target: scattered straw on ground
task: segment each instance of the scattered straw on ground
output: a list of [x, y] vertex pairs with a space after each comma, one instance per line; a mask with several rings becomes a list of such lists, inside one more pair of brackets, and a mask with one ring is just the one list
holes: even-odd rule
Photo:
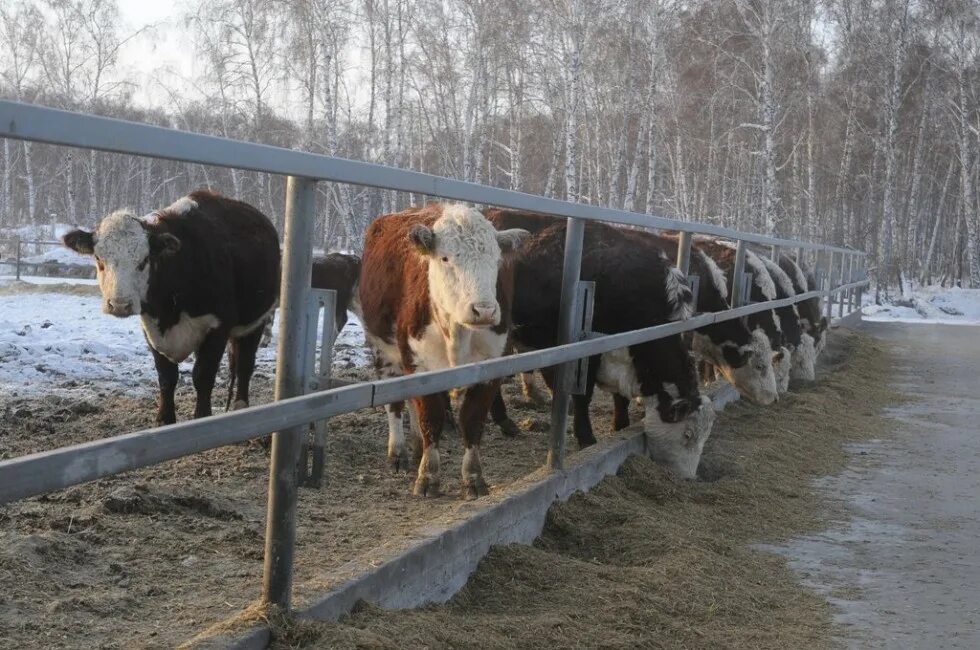
[[838, 472], [846, 461], [843, 442], [886, 435], [889, 423], [878, 414], [900, 398], [885, 385], [889, 357], [881, 345], [862, 335], [835, 333], [823, 378], [765, 409], [737, 403], [720, 416], [702, 462], [704, 481], [678, 482], [645, 458], [631, 458], [620, 472], [594, 489], [552, 509], [544, 534], [532, 547], [516, 545], [493, 549], [461, 593], [447, 604], [391, 613], [366, 604], [338, 624], [278, 622], [272, 626], [277, 648], [554, 648], [558, 647], [667, 648], [817, 648], [831, 645], [831, 617], [827, 602], [802, 588], [782, 558], [752, 548], [756, 543], [777, 541], [816, 529], [833, 510], [811, 487], [812, 478]]

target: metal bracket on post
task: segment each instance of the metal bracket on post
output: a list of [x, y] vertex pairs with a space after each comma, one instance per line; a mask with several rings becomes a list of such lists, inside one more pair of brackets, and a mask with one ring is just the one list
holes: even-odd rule
[[[336, 328], [336, 292], [332, 290], [311, 290], [306, 342], [308, 352], [307, 361], [307, 391], [312, 392], [330, 388], [333, 345], [337, 335]], [[302, 445], [299, 466], [299, 482], [302, 487], [318, 488], [322, 485], [325, 465], [325, 447], [328, 424], [326, 420], [320, 420], [312, 424]], [[319, 328], [321, 312], [323, 316], [323, 327]], [[317, 345], [318, 341], [321, 346], [317, 355]]]
[[693, 303], [695, 306], [695, 311], [697, 311], [697, 307], [700, 287], [700, 276], [696, 275], [686, 275], [686, 282], [692, 293], [693, 299]]
[[743, 272], [743, 280], [741, 289], [742, 293], [740, 297], [740, 305], [747, 305], [752, 302], [751, 293], [754, 277], [751, 272]]
[[825, 313], [828, 322], [832, 321], [833, 313], [833, 297], [832, 290], [836, 287], [833, 283], [834, 255], [833, 251], [828, 251], [827, 278]]
[[[575, 341], [585, 340], [592, 331], [592, 325], [594, 305], [595, 283], [591, 281], [579, 281], [576, 286], [574, 312], [576, 316], [573, 336]], [[575, 395], [584, 395], [587, 387], [588, 367], [588, 357], [583, 357], [575, 362], [574, 374], [569, 377], [568, 392]]]
[[15, 276], [17, 281], [21, 281], [21, 269], [22, 247], [22, 241], [18, 238], [16, 242], [16, 259]]

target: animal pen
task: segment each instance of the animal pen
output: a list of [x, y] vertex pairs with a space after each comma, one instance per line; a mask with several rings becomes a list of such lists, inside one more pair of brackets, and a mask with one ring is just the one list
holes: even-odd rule
[[[333, 416], [551, 366], [561, 367], [552, 402], [547, 468], [555, 473], [564, 470], [569, 396], [581, 391], [588, 357], [815, 298], [825, 299], [825, 316], [843, 316], [860, 310], [862, 291], [868, 284], [864, 251], [735, 231], [715, 225], [688, 222], [543, 197], [391, 167], [0, 100], [0, 137], [268, 173], [287, 177], [280, 300], [281, 314], [274, 403], [0, 461], [0, 505], [135, 469], [272, 434], [262, 593], [263, 601], [290, 610], [298, 487], [319, 484], [323, 469], [325, 421]], [[437, 371], [390, 379], [344, 384], [330, 379], [334, 294], [310, 289], [316, 182], [338, 182], [567, 217], [558, 346]], [[737, 245], [730, 310], [700, 314], [684, 320], [614, 335], [591, 331], [592, 285], [580, 280], [584, 227], [591, 220], [680, 233], [677, 266], [688, 275], [693, 234], [731, 239]], [[751, 274], [744, 271], [748, 246], [767, 247], [775, 260], [782, 251], [815, 264], [819, 289], [787, 298], [754, 303], [748, 301]], [[324, 312], [321, 357], [316, 361], [317, 319]], [[696, 277], [688, 280], [696, 293]]]

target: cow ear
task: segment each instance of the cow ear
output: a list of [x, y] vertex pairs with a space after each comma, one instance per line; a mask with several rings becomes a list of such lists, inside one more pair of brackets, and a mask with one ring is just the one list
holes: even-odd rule
[[169, 233], [151, 233], [149, 237], [150, 251], [152, 256], [159, 257], [167, 257], [175, 254], [181, 249], [181, 242], [177, 237]]
[[436, 243], [435, 240], [435, 234], [431, 228], [421, 224], [415, 224], [409, 229], [407, 237], [421, 255], [434, 255]]
[[63, 236], [62, 241], [66, 247], [79, 253], [85, 255], [90, 255], [94, 254], [94, 249], [95, 241], [93, 232], [77, 229], [69, 232]]
[[774, 364], [779, 363], [783, 360], [784, 356], [784, 352], [781, 350], [772, 354], [772, 360]]
[[529, 237], [530, 233], [523, 229], [515, 228], [513, 229], [503, 230], [496, 233], [496, 240], [501, 250], [502, 254], [506, 255], [511, 254], [518, 250], [524, 241]]

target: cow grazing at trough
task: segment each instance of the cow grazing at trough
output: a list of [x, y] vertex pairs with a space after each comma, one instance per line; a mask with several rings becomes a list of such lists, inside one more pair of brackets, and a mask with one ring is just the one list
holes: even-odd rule
[[[693, 478], [715, 415], [710, 400], [699, 393], [699, 383], [693, 357], [679, 334], [590, 358], [585, 395], [573, 395], [573, 430], [581, 447], [595, 443], [588, 408], [596, 385], [613, 394], [640, 399], [645, 407], [645, 423], [654, 457], [668, 465], [681, 476]], [[659, 248], [630, 236], [624, 231], [604, 224], [588, 222], [585, 229], [581, 279], [596, 282], [593, 329], [610, 335], [687, 318], [693, 310], [693, 297], [684, 280]], [[532, 236], [515, 262], [514, 340], [521, 348], [538, 349], [556, 345], [566, 223], [560, 220]], [[550, 385], [554, 383], [553, 371], [542, 372]]]
[[[749, 315], [747, 319], [748, 326], [754, 332], [761, 333], [768, 340], [778, 393], [785, 393], [788, 389], [791, 366], [791, 357], [788, 350], [783, 346], [783, 335], [779, 317], [773, 309]], [[763, 261], [754, 252], [746, 251], [745, 271], [751, 273], [750, 299], [755, 302], [774, 300], [777, 296], [777, 289]], [[695, 237], [693, 247], [710, 256], [724, 272], [729, 286], [732, 286], [736, 252], [735, 244], [706, 237]]]
[[123, 209], [104, 218], [94, 232], [74, 230], [63, 237], [66, 247], [94, 257], [105, 313], [119, 317], [138, 316], [153, 356], [160, 385], [158, 425], [176, 422], [174, 395], [178, 379], [178, 364], [194, 354], [193, 382], [197, 396], [194, 417], [211, 415], [211, 396], [222, 355], [228, 342], [237, 380], [236, 409], [248, 406], [249, 385], [263, 328], [276, 306], [278, 300], [280, 256], [277, 232], [267, 217], [251, 206], [207, 191], [197, 191], [142, 219]]
[[[816, 354], [814, 340], [802, 327], [799, 311], [797, 305], [781, 307], [774, 310], [779, 320], [785, 348], [791, 352], [790, 376], [793, 379], [811, 381], [815, 379]], [[795, 297], [797, 293], [790, 278], [780, 267], [777, 262], [766, 256], [759, 255], [775, 285], [777, 299]]]
[[[365, 336], [374, 353], [378, 373], [387, 376], [448, 368], [501, 356], [507, 348], [511, 319], [513, 272], [510, 258], [528, 233], [518, 229], [498, 231], [476, 210], [465, 205], [435, 204], [377, 218], [370, 226], [366, 236], [359, 290]], [[462, 496], [471, 498], [488, 494], [480, 456], [480, 445], [485, 420], [499, 381], [466, 387], [459, 411], [459, 424], [465, 449], [462, 464]], [[445, 393], [412, 399], [422, 439], [422, 452], [414, 493], [425, 496], [439, 494], [441, 479], [439, 439], [446, 415]], [[389, 416], [389, 459], [408, 458], [400, 419]]]
[[[811, 298], [797, 304], [802, 329], [813, 338], [815, 351], [818, 356], [825, 346], [828, 320], [822, 313], [820, 298]], [[818, 290], [816, 280], [811, 271], [785, 255], [780, 255], [779, 266], [789, 277], [797, 294]]]

